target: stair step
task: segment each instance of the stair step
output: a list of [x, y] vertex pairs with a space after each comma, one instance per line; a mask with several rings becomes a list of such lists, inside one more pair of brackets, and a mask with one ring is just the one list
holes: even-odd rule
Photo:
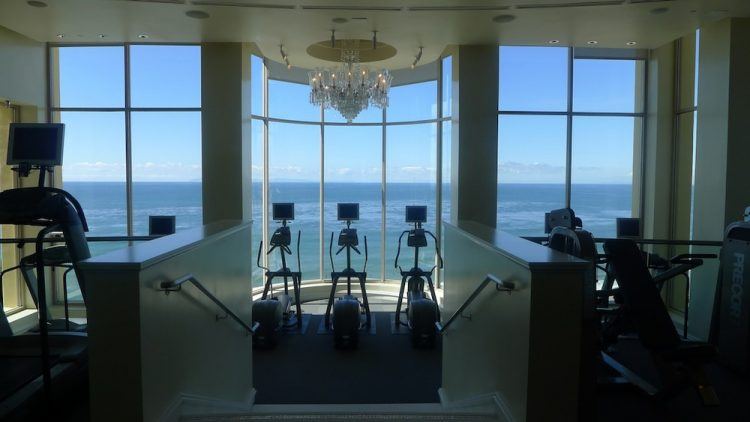
[[350, 414], [289, 414], [285, 415], [279, 414], [258, 414], [236, 415], [204, 416], [182, 417], [180, 421], [220, 422], [219, 421], [241, 422], [250, 421], [290, 421], [299, 422], [340, 421], [412, 421], [416, 422], [431, 421], [496, 421], [497, 418], [485, 415], [459, 414], [441, 414], [419, 415], [389, 414], [354, 413]]

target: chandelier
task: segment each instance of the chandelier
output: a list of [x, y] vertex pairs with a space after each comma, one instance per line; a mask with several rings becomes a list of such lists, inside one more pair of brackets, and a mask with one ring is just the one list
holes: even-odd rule
[[340, 60], [341, 64], [338, 68], [318, 69], [309, 72], [310, 98], [310, 103], [327, 109], [332, 108], [336, 110], [350, 123], [358, 116], [360, 112], [369, 106], [373, 106], [383, 109], [388, 106], [388, 94], [392, 78], [387, 68], [371, 72], [368, 68], [360, 65], [359, 49], [354, 46], [348, 46], [351, 48], [342, 48]]

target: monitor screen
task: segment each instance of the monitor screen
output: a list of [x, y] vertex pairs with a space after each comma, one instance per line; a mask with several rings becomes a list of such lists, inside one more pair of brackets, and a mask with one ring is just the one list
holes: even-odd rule
[[640, 231], [640, 218], [616, 218], [616, 229], [618, 238], [639, 238], [641, 234]]
[[51, 166], [62, 165], [64, 129], [64, 124], [44, 124], [12, 123], [10, 127], [8, 146], [7, 165], [25, 164]]
[[272, 208], [273, 220], [281, 221], [282, 220], [294, 220], [294, 203], [273, 203]]
[[149, 236], [157, 236], [170, 235], [175, 233], [176, 229], [176, 216], [149, 216]]
[[563, 208], [561, 209], [553, 210], [545, 214], [545, 233], [548, 233], [556, 227], [564, 227], [572, 229], [575, 229], [577, 220], [574, 212], [571, 208]]
[[405, 206], [405, 221], [408, 223], [422, 223], [426, 222], [427, 216], [427, 206]]
[[337, 203], [337, 212], [338, 220], [350, 221], [351, 220], [359, 220], [359, 203]]

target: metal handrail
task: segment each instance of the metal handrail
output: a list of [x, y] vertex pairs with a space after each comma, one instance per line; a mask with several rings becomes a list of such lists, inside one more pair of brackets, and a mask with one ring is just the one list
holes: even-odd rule
[[[163, 236], [142, 235], [144, 236], [87, 236], [86, 239], [89, 242], [104, 242], [127, 241], [147, 241], [156, 239]], [[33, 243], [38, 240], [35, 238], [0, 238], [0, 244], [18, 244]], [[53, 236], [55, 235], [46, 237], [41, 241], [44, 243], [61, 243], [65, 240], [60, 236]]]
[[[659, 239], [632, 239], [635, 243], [643, 245], [655, 245], [678, 246], [708, 246], [719, 247], [723, 245], [722, 241], [691, 240], [681, 240]], [[549, 237], [535, 236], [520, 236], [524, 239], [537, 243], [548, 241]], [[616, 238], [594, 238], [594, 243], [603, 243], [612, 240], [616, 240]]]
[[217, 317], [217, 319], [223, 319], [229, 316], [239, 324], [252, 335], [255, 334], [260, 324], [256, 322], [251, 326], [248, 325], [202, 285], [192, 274], [187, 274], [173, 281], [164, 281], [160, 283], [160, 290], [165, 292], [165, 294], [175, 291], [180, 291], [183, 284], [189, 282], [195, 286], [200, 291], [224, 311], [226, 315], [225, 317]]
[[494, 283], [497, 291], [504, 291], [510, 295], [515, 288], [515, 283], [501, 280], [492, 274], [487, 274], [484, 279], [473, 292], [443, 326], [439, 321], [435, 323], [438, 333], [442, 334], [452, 324], [475, 299], [490, 282]]

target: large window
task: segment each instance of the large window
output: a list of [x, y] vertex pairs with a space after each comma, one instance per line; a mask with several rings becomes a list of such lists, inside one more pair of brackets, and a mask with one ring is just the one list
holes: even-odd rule
[[[122, 236], [147, 235], [149, 215], [172, 215], [176, 217], [177, 231], [202, 224], [201, 147], [200, 47], [181, 45], [126, 45], [115, 46], [83, 46], [63, 45], [50, 47], [51, 120], [67, 124], [62, 173], [62, 186], [77, 197], [83, 206], [90, 229], [89, 236]], [[94, 255], [124, 246], [123, 242], [92, 242], [90, 246]], [[69, 294], [72, 299], [81, 298], [75, 281], [69, 283]]]
[[499, 115], [498, 122], [498, 227], [517, 235], [538, 236], [543, 234], [545, 211], [570, 206], [582, 220], [584, 227], [598, 237], [614, 237], [616, 218], [637, 215], [633, 208], [633, 181], [640, 170], [640, 165], [634, 161], [634, 152], [642, 140], [644, 61], [625, 51], [622, 57], [614, 56], [608, 51], [602, 55], [593, 50], [555, 47], [500, 47]]
[[[268, 239], [277, 225], [271, 218], [271, 204], [275, 202], [295, 202], [296, 218], [290, 225], [295, 238], [298, 230], [302, 231], [300, 253], [304, 281], [330, 280], [329, 243], [333, 232], [334, 239], [344, 223], [336, 219], [337, 202], [356, 202], [360, 204], [360, 220], [354, 224], [359, 234], [362, 254], [366, 235], [369, 255], [367, 270], [369, 281], [401, 278], [393, 266], [399, 233], [409, 227], [404, 220], [404, 206], [425, 204], [428, 208], [428, 228], [439, 235], [439, 222], [445, 214], [440, 213], [438, 186], [438, 168], [444, 169], [446, 174], [443, 203], [449, 202], [450, 142], [440, 143], [440, 139], [450, 135], [450, 124], [438, 108], [438, 96], [451, 97], [442, 93], [450, 84], [438, 83], [438, 64], [434, 65], [434, 76], [423, 81], [391, 88], [390, 105], [385, 113], [374, 106], [362, 111], [352, 123], [347, 123], [337, 111], [310, 106], [308, 85], [293, 81], [300, 78], [292, 72], [284, 75], [270, 74], [260, 57], [252, 56], [251, 61], [253, 95], [252, 115], [253, 119], [252, 161], [253, 165], [253, 216], [258, 238]], [[435, 264], [435, 250], [432, 246], [421, 252], [421, 263], [425, 269]], [[274, 270], [280, 265], [276, 256], [267, 256], [263, 261]], [[354, 254], [353, 268], [361, 268], [365, 257]], [[336, 270], [343, 269], [344, 255], [334, 256]], [[253, 281], [255, 288], [263, 282], [260, 271], [256, 271]], [[402, 257], [402, 265], [411, 266], [410, 250]], [[295, 270], [297, 265], [295, 256], [290, 264]], [[268, 92], [266, 99], [261, 92]]]

